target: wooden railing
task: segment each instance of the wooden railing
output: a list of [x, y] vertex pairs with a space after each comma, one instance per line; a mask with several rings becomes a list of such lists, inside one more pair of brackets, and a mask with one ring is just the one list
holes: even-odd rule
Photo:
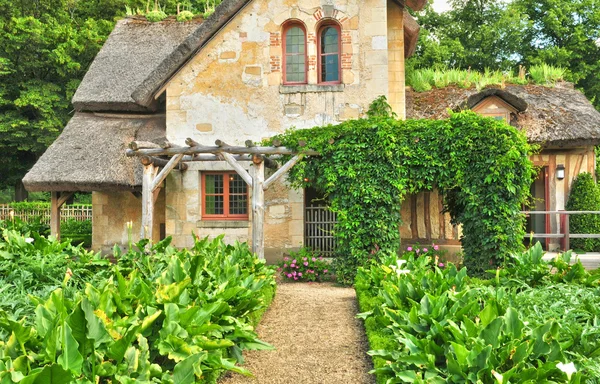
[[529, 215], [560, 215], [560, 226], [562, 230], [561, 233], [531, 233], [526, 235], [525, 238], [555, 238], [562, 239], [563, 243], [563, 250], [570, 250], [570, 238], [600, 238], [600, 234], [571, 234], [570, 231], [569, 219], [570, 215], [589, 214], [600, 214], [600, 211], [523, 211], [522, 213]]
[[[0, 220], [10, 220], [14, 217], [26, 222], [34, 220], [40, 219], [42, 223], [49, 224], [50, 222], [51, 212], [50, 205], [46, 208], [30, 209], [15, 209], [9, 204], [0, 204]], [[61, 221], [66, 221], [70, 219], [81, 221], [92, 220], [92, 205], [64, 205], [61, 209]]]

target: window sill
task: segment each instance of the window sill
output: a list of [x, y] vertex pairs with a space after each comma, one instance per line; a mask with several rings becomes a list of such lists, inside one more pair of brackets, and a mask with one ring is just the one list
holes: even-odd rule
[[204, 219], [206, 220], [197, 221], [197, 228], [222, 228], [226, 229], [231, 228], [248, 228], [250, 221], [241, 219], [239, 220], [208, 220]]
[[305, 93], [333, 92], [344, 92], [345, 84], [322, 84], [324, 85], [316, 84], [304, 84], [302, 85], [281, 85], [279, 90], [280, 94]]

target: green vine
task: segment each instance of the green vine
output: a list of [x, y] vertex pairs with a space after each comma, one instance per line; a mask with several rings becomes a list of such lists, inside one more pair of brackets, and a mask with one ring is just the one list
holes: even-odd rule
[[451, 215], [453, 223], [463, 225], [462, 244], [465, 256], [465, 264], [473, 275], [481, 275], [501, 264], [508, 254], [523, 249], [524, 217], [519, 213], [522, 203], [527, 199], [534, 172], [528, 157], [532, 150], [523, 133], [504, 123], [469, 112], [453, 113], [448, 120], [398, 120], [393, 117], [384, 97], [373, 103], [366, 119], [350, 120], [338, 125], [301, 130], [292, 130], [276, 137], [287, 147], [302, 151], [298, 143], [307, 142], [306, 148], [320, 152], [320, 156], [307, 157], [290, 171], [289, 178], [295, 187], [315, 187], [329, 197], [330, 208], [337, 214], [338, 222], [335, 228], [335, 235], [338, 241], [336, 264], [339, 282], [348, 284], [352, 282], [357, 267], [380, 255], [398, 251], [400, 244], [399, 232], [401, 204], [406, 195], [436, 188], [444, 195], [445, 208]]

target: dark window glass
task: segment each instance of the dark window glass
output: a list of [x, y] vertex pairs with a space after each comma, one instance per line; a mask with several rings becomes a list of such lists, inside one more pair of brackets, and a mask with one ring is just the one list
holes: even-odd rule
[[340, 63], [339, 32], [337, 28], [329, 26], [330, 27], [325, 27], [321, 30], [320, 41], [320, 49], [321, 61], [320, 76], [321, 82], [338, 82], [340, 79], [339, 67]]

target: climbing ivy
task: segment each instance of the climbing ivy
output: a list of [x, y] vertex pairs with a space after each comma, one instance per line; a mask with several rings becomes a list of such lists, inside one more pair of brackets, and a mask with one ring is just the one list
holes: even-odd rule
[[[501, 264], [509, 253], [523, 248], [524, 219], [520, 212], [522, 203], [528, 196], [534, 170], [528, 156], [532, 149], [523, 133], [504, 123], [469, 112], [453, 113], [448, 120], [396, 120], [382, 98], [373, 102], [368, 118], [347, 121], [339, 125], [300, 130], [291, 130], [277, 137], [285, 146], [302, 152], [305, 148], [318, 151], [320, 156], [307, 157], [290, 171], [289, 178], [295, 187], [314, 187], [329, 197], [330, 207], [337, 214], [338, 222], [335, 228], [339, 256], [336, 260], [338, 279], [343, 283], [351, 283], [357, 267], [382, 254], [399, 251], [400, 206], [406, 195], [438, 188], [443, 195], [446, 209], [451, 215], [453, 224], [463, 224], [462, 244], [465, 264], [471, 273], [478, 275]], [[305, 147], [299, 146], [302, 141], [308, 143]]]

